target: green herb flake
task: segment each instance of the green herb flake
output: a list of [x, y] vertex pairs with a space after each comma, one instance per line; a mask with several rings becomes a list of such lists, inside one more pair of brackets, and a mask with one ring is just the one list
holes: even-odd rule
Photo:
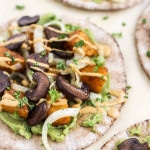
[[148, 50], [146, 54], [149, 58], [150, 56], [150, 50]]
[[56, 64], [56, 68], [59, 69], [65, 70], [66, 67], [65, 62], [66, 61], [62, 61]]
[[32, 71], [30, 71], [29, 74], [32, 75], [35, 73]]
[[78, 65], [78, 61], [75, 57], [73, 60], [73, 63], [76, 65]]
[[98, 55], [100, 56], [94, 58], [93, 60], [96, 66], [94, 68], [94, 72], [97, 72], [100, 66], [101, 67], [104, 65], [105, 61], [104, 57], [102, 55]]
[[64, 32], [62, 35], [61, 33], [58, 37], [58, 39], [63, 39], [67, 37], [67, 36]]
[[22, 10], [26, 7], [23, 5], [16, 5], [15, 9], [16, 8], [18, 10]]
[[117, 38], [121, 38], [123, 36], [121, 32], [117, 33], [112, 33], [112, 36]]
[[146, 24], [147, 21], [146, 18], [143, 18], [142, 20], [142, 24]]
[[40, 58], [42, 58], [46, 55], [46, 51], [42, 51], [40, 54]]
[[101, 19], [105, 20], [109, 19], [109, 16], [105, 16]]
[[74, 46], [78, 48], [79, 47], [83, 47], [84, 46], [84, 42], [85, 41], [81, 40], [77, 42], [76, 42]]
[[123, 21], [122, 26], [126, 26], [126, 23], [124, 22]]
[[33, 67], [34, 65], [34, 67], [38, 67], [39, 65], [37, 61], [36, 63], [34, 63]]
[[8, 90], [9, 92], [10, 88], [9, 85], [8, 87], [7, 85], [6, 90]]
[[50, 95], [51, 99], [51, 102], [54, 103], [59, 97], [60, 99], [61, 94], [55, 89], [52, 89], [48, 91]]
[[10, 53], [9, 52], [5, 52], [4, 54], [5, 56], [10, 58], [13, 64], [15, 61], [15, 60], [14, 56], [10, 55]]

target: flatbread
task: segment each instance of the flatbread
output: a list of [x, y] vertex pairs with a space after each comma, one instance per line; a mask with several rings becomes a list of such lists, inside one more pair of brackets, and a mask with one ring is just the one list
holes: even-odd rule
[[[130, 138], [135, 138], [137, 139], [142, 143], [146, 142], [143, 140], [148, 136], [150, 135], [150, 120], [146, 120], [142, 122], [140, 122], [138, 123], [133, 125], [124, 131], [121, 132], [115, 135], [103, 146], [102, 146], [101, 150], [116, 150], [116, 145], [118, 141], [122, 141]], [[131, 131], [135, 129], [138, 129], [140, 134], [139, 136], [137, 135], [133, 135], [132, 136]]]
[[137, 23], [136, 29], [135, 32], [135, 38], [137, 51], [139, 60], [143, 69], [149, 78], [150, 78], [150, 59], [147, 55], [147, 51], [150, 50], [150, 24], [149, 26], [150, 22], [150, 3], [145, 10], [144, 10], [139, 19]]
[[120, 2], [116, 3], [118, 2], [114, 3], [116, 2], [105, 1], [101, 3], [97, 4], [99, 3], [92, 2], [91, 0], [76, 0], [78, 1], [70, 0], [58, 0], [69, 5], [73, 5], [72, 6], [81, 8], [91, 10], [114, 10], [123, 9], [134, 6], [136, 4], [142, 1], [140, 0], [123, 0], [125, 1], [118, 3]]
[[[99, 43], [108, 45], [111, 49], [112, 51], [110, 56], [106, 60], [106, 67], [108, 67], [109, 68], [110, 78], [111, 89], [123, 90], [125, 93], [126, 85], [126, 76], [124, 68], [124, 62], [122, 54], [116, 41], [111, 35], [107, 33], [102, 29], [91, 23], [85, 20], [77, 20], [67, 16], [62, 16], [62, 22], [81, 26], [82, 27], [88, 29], [93, 33], [96, 40]], [[97, 133], [92, 132], [88, 129], [83, 127], [79, 127], [73, 130], [65, 137], [65, 141], [60, 143], [56, 142], [49, 141], [53, 149], [54, 150], [63, 150], [61, 149], [70, 150], [77, 150], [85, 148], [92, 144], [101, 138], [105, 132], [109, 129], [116, 119], [106, 116], [103, 119], [102, 123], [99, 124], [95, 126]], [[44, 147], [41, 146], [42, 144], [41, 136], [35, 136], [35, 135], [30, 139], [28, 140], [18, 135], [15, 135], [13, 131], [2, 122], [0, 120], [0, 128], [1, 126], [0, 135], [1, 135], [0, 142], [0, 148], [10, 150], [29, 150], [33, 149], [40, 150], [44, 150]], [[119, 113], [124, 103], [124, 102], [120, 103], [115, 106], [118, 107]]]

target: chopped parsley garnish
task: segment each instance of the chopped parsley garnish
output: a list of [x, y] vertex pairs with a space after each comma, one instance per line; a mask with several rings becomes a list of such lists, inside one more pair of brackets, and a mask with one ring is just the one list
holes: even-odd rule
[[31, 76], [32, 75], [35, 73], [32, 71], [29, 72]]
[[147, 21], [146, 18], [143, 18], [142, 20], [142, 24], [146, 24]]
[[146, 54], [149, 58], [150, 56], [150, 50], [148, 50]]
[[62, 61], [56, 64], [56, 68], [59, 69], [65, 70], [66, 67], [65, 62], [66, 61]]
[[14, 56], [10, 55], [10, 53], [9, 52], [5, 52], [4, 54], [5, 56], [10, 58], [13, 64], [15, 61], [15, 60]]
[[19, 101], [18, 107], [21, 108], [24, 104], [29, 106], [30, 110], [32, 110], [34, 106], [35, 105], [30, 105], [28, 101], [27, 97], [22, 97], [21, 99], [21, 92], [19, 91], [14, 91], [16, 92], [12, 95], [16, 98], [15, 99]]
[[8, 90], [9, 92], [10, 88], [9, 85], [8, 87], [7, 85], [6, 90]]
[[18, 10], [22, 10], [26, 7], [23, 5], [16, 5], [16, 9]]
[[94, 58], [94, 60], [93, 60], [96, 66], [94, 67], [94, 71], [97, 72], [100, 66], [101, 67], [104, 65], [105, 61], [104, 57], [102, 55], [98, 55], [100, 56]]
[[123, 21], [122, 26], [126, 26], [126, 23], [124, 22]]
[[67, 36], [64, 32], [62, 35], [61, 33], [58, 37], [58, 39], [63, 39], [67, 37]]
[[33, 67], [34, 65], [34, 67], [38, 67], [39, 65], [37, 61], [36, 63], [34, 63]]
[[76, 42], [74, 46], [78, 48], [79, 47], [83, 47], [84, 46], [84, 42], [85, 41], [81, 40], [77, 42]]
[[114, 37], [121, 38], [122, 37], [122, 33], [120, 32], [118, 33], [112, 33], [113, 38]]
[[40, 58], [42, 58], [46, 55], [46, 51], [42, 51], [40, 54]]
[[61, 94], [55, 89], [52, 89], [48, 91], [50, 95], [51, 99], [51, 102], [54, 103], [59, 97], [60, 99]]
[[73, 60], [73, 63], [76, 65], [78, 65], [78, 61], [75, 57]]
[[101, 19], [105, 20], [109, 19], [109, 16], [105, 16]]

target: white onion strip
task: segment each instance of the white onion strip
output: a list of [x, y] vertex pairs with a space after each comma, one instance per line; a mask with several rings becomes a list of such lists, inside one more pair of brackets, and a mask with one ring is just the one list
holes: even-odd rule
[[51, 124], [57, 120], [64, 117], [69, 116], [73, 116], [73, 117], [78, 115], [80, 108], [65, 108], [67, 109], [63, 109], [56, 111], [49, 116], [45, 121], [43, 125], [42, 132], [42, 140], [44, 145], [46, 149], [47, 150], [52, 150], [52, 149], [49, 144], [48, 141], [47, 137], [48, 127], [47, 128], [48, 123]]
[[61, 29], [62, 32], [65, 32], [65, 26], [62, 22], [58, 21], [54, 20], [56, 21], [53, 21], [49, 22], [44, 25], [45, 27], [51, 25], [58, 25]]
[[28, 90], [29, 90], [29, 88], [24, 86], [19, 85], [14, 83], [11, 83], [11, 88], [15, 90], [16, 91], [20, 91], [24, 93]]

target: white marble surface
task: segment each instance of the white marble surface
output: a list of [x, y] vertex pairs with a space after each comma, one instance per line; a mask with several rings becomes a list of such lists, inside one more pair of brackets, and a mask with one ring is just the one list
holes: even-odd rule
[[[136, 22], [141, 13], [149, 2], [149, 0], [143, 0], [143, 2], [139, 4], [134, 7], [124, 10], [120, 11], [109, 12], [103, 11], [104, 12], [98, 11], [89, 11], [71, 7], [66, 6], [54, 0], [0, 0], [0, 25], [7, 21], [15, 17], [26, 15], [31, 15], [40, 14], [48, 12], [51, 12], [59, 14], [66, 14], [81, 19], [86, 18], [104, 29], [110, 33], [117, 33], [122, 32], [123, 36], [116, 39], [119, 44], [124, 57], [125, 64], [125, 68], [127, 76], [128, 85], [132, 87], [129, 93], [129, 98], [127, 102], [124, 106], [121, 114], [119, 118], [111, 128], [105, 135], [101, 140], [90, 146], [87, 150], [99, 150], [102, 145], [111, 137], [115, 134], [124, 129], [132, 124], [145, 119], [150, 119], [150, 81], [143, 71], [139, 63], [136, 51], [134, 39], [134, 33]], [[26, 6], [24, 10], [16, 10], [15, 7], [17, 4]], [[110, 17], [106, 20], [101, 19], [105, 16]], [[122, 22], [126, 22], [126, 26], [122, 26]]]

